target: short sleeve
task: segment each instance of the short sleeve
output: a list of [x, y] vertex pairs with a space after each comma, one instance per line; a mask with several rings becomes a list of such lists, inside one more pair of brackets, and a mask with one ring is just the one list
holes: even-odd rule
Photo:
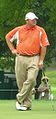
[[41, 46], [47, 46], [51, 44], [49, 43], [47, 35], [44, 29], [42, 29], [41, 33], [42, 31], [41, 38], [40, 42]]

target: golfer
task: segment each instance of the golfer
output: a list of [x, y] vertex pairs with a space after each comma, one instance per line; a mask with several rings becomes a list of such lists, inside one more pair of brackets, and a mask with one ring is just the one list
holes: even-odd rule
[[[38, 73], [39, 69], [42, 69], [43, 65], [44, 58], [46, 53], [46, 49], [49, 44], [49, 43], [45, 30], [41, 27], [37, 25], [36, 25], [38, 18], [34, 13], [30, 12], [25, 15], [25, 20], [26, 24], [21, 26], [19, 26], [10, 31], [6, 36], [6, 40], [7, 44], [9, 47], [9, 48], [14, 55], [16, 55], [15, 67], [16, 79], [17, 85], [20, 91], [16, 96], [17, 99], [16, 104], [16, 108], [17, 110], [21, 110], [25, 111], [26, 110], [30, 110], [32, 105], [32, 89], [34, 86], [36, 82], [34, 81], [36, 81], [36, 77]], [[15, 49], [14, 45], [13, 40], [17, 40], [16, 47]]]

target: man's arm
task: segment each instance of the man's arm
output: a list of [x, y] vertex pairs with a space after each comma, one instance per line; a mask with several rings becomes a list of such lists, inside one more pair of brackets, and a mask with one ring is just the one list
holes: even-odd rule
[[13, 44], [10, 40], [6, 39], [7, 44], [12, 53], [16, 55], [17, 53], [16, 49], [15, 49]]
[[42, 69], [43, 65], [43, 63], [46, 53], [46, 49], [47, 47], [46, 46], [42, 46], [41, 49], [39, 61], [38, 67], [39, 65], [39, 69]]
[[47, 35], [44, 29], [42, 28], [41, 27], [41, 31], [40, 34], [41, 32], [40, 45], [41, 49], [39, 62], [39, 68], [42, 69], [43, 65], [44, 58], [46, 54], [46, 50], [47, 46], [49, 46], [50, 45], [48, 39]]
[[8, 46], [12, 53], [15, 54], [17, 53], [16, 49], [14, 47], [13, 42], [16, 38], [17, 40], [17, 34], [16, 34], [19, 29], [19, 27], [17, 27], [11, 31], [7, 34], [5, 38]]

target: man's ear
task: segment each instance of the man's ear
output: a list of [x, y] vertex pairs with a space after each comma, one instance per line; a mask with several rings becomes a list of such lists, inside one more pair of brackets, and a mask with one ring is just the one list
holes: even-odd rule
[[28, 20], [26, 20], [26, 23], [28, 23]]

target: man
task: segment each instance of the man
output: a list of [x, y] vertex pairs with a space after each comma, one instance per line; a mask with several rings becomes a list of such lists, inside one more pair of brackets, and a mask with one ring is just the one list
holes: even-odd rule
[[[40, 68], [41, 70], [43, 66], [43, 62], [46, 52], [46, 48], [49, 44], [48, 39], [46, 33], [43, 28], [40, 27], [36, 25], [37, 20], [38, 18], [34, 13], [30, 12], [26, 14], [25, 18], [26, 24], [22, 26], [17, 27], [11, 31], [6, 35], [6, 41], [12, 53], [16, 55], [16, 62], [15, 67], [16, 77], [17, 85], [20, 90], [20, 91], [16, 96], [17, 100], [16, 105], [16, 109], [19, 110], [26, 110], [31, 109], [32, 101], [32, 88], [34, 87], [36, 79], [36, 77]], [[17, 42], [16, 49], [14, 48], [13, 41], [15, 39], [17, 39]], [[23, 107], [22, 105], [23, 103]]]

